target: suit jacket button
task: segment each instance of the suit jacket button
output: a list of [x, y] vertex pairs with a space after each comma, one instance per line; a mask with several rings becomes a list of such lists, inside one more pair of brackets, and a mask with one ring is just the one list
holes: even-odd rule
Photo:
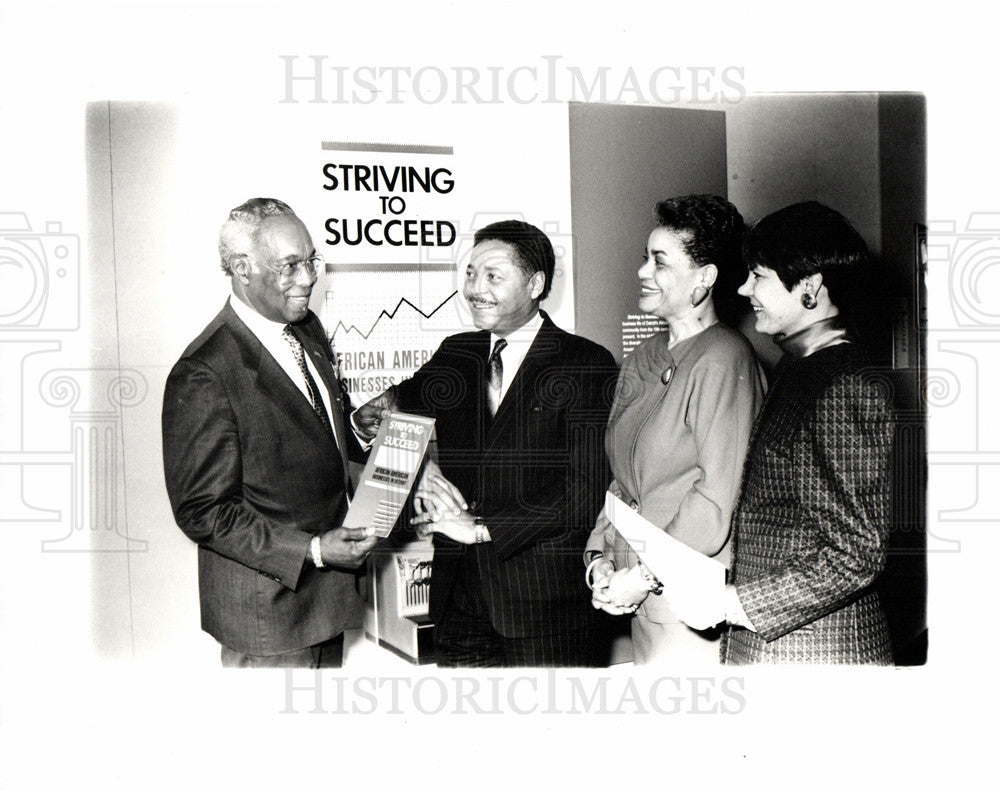
[[633, 499], [630, 503], [630, 507], [635, 511], [640, 511], [639, 504], [637, 501]]

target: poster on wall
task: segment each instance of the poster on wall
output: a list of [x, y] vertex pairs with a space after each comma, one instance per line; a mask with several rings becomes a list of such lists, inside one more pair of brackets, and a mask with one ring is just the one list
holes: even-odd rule
[[455, 328], [457, 253], [461, 246], [457, 228], [460, 205], [456, 199], [455, 159], [453, 146], [382, 144], [342, 141], [321, 142], [321, 202], [329, 210], [317, 248], [328, 261], [321, 314], [338, 361], [343, 382], [354, 400], [360, 404], [409, 376], [431, 357], [439, 342]]

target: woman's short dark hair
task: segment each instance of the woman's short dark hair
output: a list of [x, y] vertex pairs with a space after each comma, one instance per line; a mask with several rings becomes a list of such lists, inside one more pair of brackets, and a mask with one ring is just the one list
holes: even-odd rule
[[550, 292], [555, 266], [555, 256], [552, 244], [544, 232], [529, 223], [517, 220], [505, 220], [490, 224], [478, 230], [474, 236], [474, 245], [487, 241], [498, 241], [506, 243], [514, 249], [516, 262], [523, 271], [530, 276], [536, 272], [542, 272], [545, 278], [543, 288], [538, 301], [545, 299]]
[[741, 250], [745, 228], [744, 220], [738, 209], [726, 199], [713, 194], [695, 194], [672, 198], [659, 202], [654, 209], [659, 226], [678, 233], [690, 258], [699, 266], [714, 264], [718, 272], [713, 294], [713, 300], [720, 317], [734, 324], [739, 305], [736, 290], [745, 278], [745, 269], [742, 261]]
[[749, 229], [743, 247], [743, 256], [748, 268], [763, 266], [773, 270], [789, 291], [805, 277], [820, 273], [834, 305], [843, 309], [850, 300], [850, 293], [858, 288], [857, 279], [869, 256], [865, 242], [848, 220], [838, 212], [816, 201], [809, 201], [789, 206], [764, 217]]

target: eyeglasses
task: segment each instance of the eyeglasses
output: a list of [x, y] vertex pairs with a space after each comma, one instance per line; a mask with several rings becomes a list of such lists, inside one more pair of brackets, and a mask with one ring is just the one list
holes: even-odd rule
[[319, 270], [325, 263], [324, 257], [318, 253], [310, 258], [286, 263], [280, 267], [276, 268], [259, 262], [260, 266], [278, 275], [284, 279], [290, 279], [296, 276], [303, 271], [313, 276], [317, 274]]

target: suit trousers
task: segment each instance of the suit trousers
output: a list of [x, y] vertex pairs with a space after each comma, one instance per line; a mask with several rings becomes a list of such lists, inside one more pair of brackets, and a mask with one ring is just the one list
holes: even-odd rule
[[435, 626], [434, 635], [436, 662], [439, 667], [592, 667], [598, 664], [596, 637], [589, 628], [522, 637], [506, 637], [496, 631], [491, 622], [474, 561], [470, 557], [465, 562], [463, 571], [459, 574], [441, 619]]
[[244, 654], [222, 646], [221, 659], [223, 667], [232, 668], [306, 668], [310, 669], [331, 668], [341, 668], [343, 658], [344, 636], [343, 632], [335, 637], [318, 644], [301, 649], [269, 656], [264, 656]]

